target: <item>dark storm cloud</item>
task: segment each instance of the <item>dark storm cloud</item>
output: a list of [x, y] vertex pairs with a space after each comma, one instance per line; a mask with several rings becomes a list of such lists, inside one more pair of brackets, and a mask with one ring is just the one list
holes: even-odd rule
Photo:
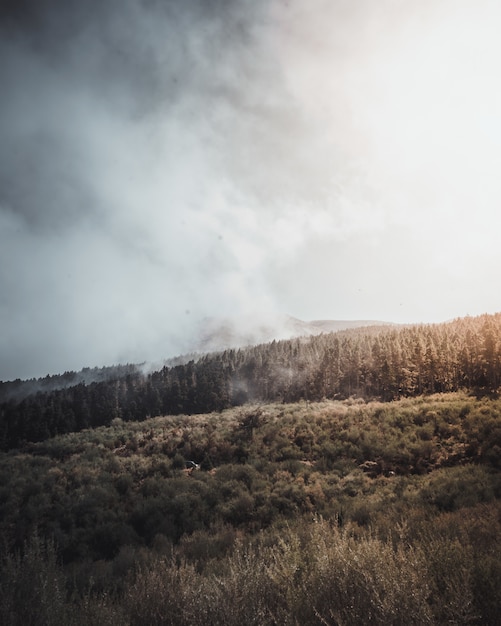
[[[260, 77], [258, 68], [267, 62], [259, 48], [262, 16], [259, 2], [139, 2], [59, 2], [47, 0], [40, 2], [3, 3], [0, 18], [0, 137], [0, 229], [1, 295], [0, 378], [35, 375], [104, 362], [160, 357], [184, 349], [187, 335], [197, 316], [214, 313], [216, 306], [239, 306], [251, 297], [245, 290], [250, 277], [246, 257], [239, 258], [238, 241], [227, 229], [236, 191], [224, 167], [238, 155], [230, 137], [237, 118], [234, 109], [258, 109], [258, 91], [266, 92], [270, 75]], [[248, 80], [258, 81], [249, 91], [238, 86]]]
[[[442, 311], [442, 275], [449, 276], [457, 294], [454, 312], [437, 313], [438, 319], [461, 314], [460, 304], [470, 296], [462, 286], [468, 267], [498, 267], [496, 228], [490, 228], [488, 241], [469, 241], [470, 257], [462, 256], [462, 222], [454, 217], [462, 210], [479, 228], [497, 210], [500, 126], [498, 121], [495, 59], [499, 58], [495, 2], [466, 0], [457, 10], [453, 0], [400, 1], [260, 0], [11, 0], [0, 3], [0, 378], [24, 377], [125, 361], [157, 360], [188, 348], [198, 320], [202, 317], [273, 311], [309, 318], [413, 320], [397, 318], [402, 289], [394, 289], [411, 275], [423, 276], [419, 288], [405, 290], [407, 311], [419, 311], [420, 319], [433, 319], [429, 302]], [[443, 237], [452, 223], [455, 236]], [[426, 250], [418, 265], [416, 250]], [[464, 64], [463, 41], [469, 46]], [[364, 269], [369, 250], [370, 272]]]
[[89, 121], [103, 109], [116, 118], [138, 124], [143, 123], [153, 133], [159, 116], [171, 115], [187, 123], [200, 117], [200, 99], [204, 100], [204, 114], [210, 115], [211, 99], [219, 89], [228, 91], [221, 76], [228, 62], [224, 51], [232, 51], [233, 40], [245, 35], [244, 17], [235, 8], [241, 3], [190, 2], [61, 2], [48, 0], [40, 2], [27, 2], [3, 4], [0, 82], [3, 86], [2, 111], [1, 192], [0, 203], [23, 215], [31, 222], [59, 221], [94, 207], [101, 201], [91, 193], [85, 172], [89, 155], [78, 136], [83, 116]]

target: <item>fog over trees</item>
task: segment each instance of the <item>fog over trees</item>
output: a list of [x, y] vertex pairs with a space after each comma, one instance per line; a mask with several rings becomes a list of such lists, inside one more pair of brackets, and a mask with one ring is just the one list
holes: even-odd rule
[[[1, 384], [0, 444], [3, 449], [14, 447], [25, 441], [38, 441], [55, 434], [108, 424], [115, 418], [138, 421], [156, 415], [201, 413], [220, 410], [249, 402], [294, 402], [300, 400], [342, 399], [354, 396], [366, 399], [390, 400], [405, 397], [464, 389], [489, 393], [496, 391], [501, 382], [501, 313], [461, 319], [439, 325], [422, 325], [399, 328], [373, 327], [287, 340], [205, 355], [181, 364], [144, 374], [135, 366], [95, 369], [96, 381], [85, 385], [75, 373], [40, 380], [36, 388], [41, 389], [45, 383], [49, 389], [22, 397], [34, 382], [15, 381]], [[49, 386], [59, 384], [65, 388], [51, 391]]]

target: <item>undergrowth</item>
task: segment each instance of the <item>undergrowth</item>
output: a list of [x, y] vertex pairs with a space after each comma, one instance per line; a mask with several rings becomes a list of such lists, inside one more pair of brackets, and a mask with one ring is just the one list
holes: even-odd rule
[[[476, 399], [461, 393], [381, 403], [357, 401], [256, 405], [200, 416], [157, 417], [138, 424], [116, 420], [111, 426], [57, 437], [0, 456], [0, 530], [2, 542], [0, 576], [0, 624], [306, 624], [498, 624], [501, 607], [501, 485], [500, 470], [501, 402], [490, 398]], [[199, 470], [185, 467], [188, 460], [197, 462]]]

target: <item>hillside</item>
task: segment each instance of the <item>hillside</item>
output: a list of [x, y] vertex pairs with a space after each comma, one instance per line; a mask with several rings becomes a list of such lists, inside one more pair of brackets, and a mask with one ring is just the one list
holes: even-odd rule
[[344, 399], [352, 396], [386, 401], [416, 395], [467, 390], [480, 394], [496, 393], [501, 381], [501, 314], [454, 320], [443, 324], [403, 327], [372, 326], [291, 339], [210, 354], [146, 374], [132, 366], [123, 374], [89, 384], [81, 383], [49, 392], [39, 392], [20, 399], [14, 397], [0, 403], [0, 449], [11, 449], [27, 441], [39, 441], [55, 434], [108, 424], [115, 418], [138, 420], [157, 415], [217, 411], [251, 402], [294, 402], [300, 400]]
[[389, 403], [354, 400], [249, 405], [209, 414], [154, 417], [138, 423], [115, 419], [112, 425], [61, 436], [0, 455], [0, 537], [0, 623], [160, 625], [325, 624], [496, 624], [501, 608], [501, 401], [455, 393], [403, 399]]
[[323, 320], [307, 322], [285, 315], [270, 315], [258, 317], [254, 316], [250, 317], [207, 318], [202, 321], [194, 335], [189, 342], [189, 352], [156, 362], [147, 362], [132, 364], [123, 364], [100, 367], [86, 367], [79, 371], [68, 371], [61, 374], [48, 375], [42, 378], [25, 380], [0, 381], [0, 402], [11, 400], [18, 401], [37, 393], [46, 393], [75, 386], [124, 379], [128, 376], [148, 373], [198, 360], [205, 354], [266, 343], [276, 340], [310, 336], [350, 329], [369, 327], [396, 326], [395, 324], [365, 320], [361, 321]]
[[147, 374], [133, 366], [92, 370], [93, 380], [2, 401], [0, 409], [0, 623], [155, 625], [254, 624], [258, 625], [391, 624], [497, 624], [501, 608], [501, 360], [501, 314], [454, 320], [445, 324], [404, 327], [371, 326], [278, 341], [206, 355]]
[[220, 318], [209, 318], [204, 320], [194, 341], [192, 347], [193, 352], [204, 353], [221, 351], [298, 337], [305, 337], [351, 329], [375, 326], [397, 326], [388, 322], [365, 320], [327, 320], [305, 321], [286, 315], [270, 315], [266, 316], [247, 316]]

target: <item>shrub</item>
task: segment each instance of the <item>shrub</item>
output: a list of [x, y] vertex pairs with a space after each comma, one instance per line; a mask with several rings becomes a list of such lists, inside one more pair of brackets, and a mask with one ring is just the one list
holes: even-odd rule
[[431, 590], [428, 584], [426, 562], [419, 549], [405, 548], [401, 545], [395, 550], [391, 545], [371, 536], [355, 539], [349, 532], [330, 527], [324, 523], [313, 527], [309, 545], [315, 558], [304, 581], [304, 594], [298, 611], [300, 615], [299, 623], [343, 624], [356, 626], [367, 623], [401, 625], [434, 623], [429, 604]]
[[25, 547], [23, 552], [5, 554], [2, 560], [0, 594], [0, 621], [4, 624], [25, 626], [42, 624], [58, 626], [68, 622], [68, 608], [66, 604], [65, 579], [57, 562], [56, 551], [53, 543], [44, 541], [35, 535]]
[[438, 623], [467, 624], [480, 616], [474, 612], [473, 579], [473, 553], [471, 546], [462, 544], [458, 540], [450, 541], [450, 539], [435, 538], [425, 544], [425, 549], [429, 575], [429, 583], [432, 590], [433, 601], [432, 606]]
[[430, 502], [442, 511], [454, 511], [463, 507], [470, 507], [482, 502], [490, 502], [495, 496], [495, 490], [499, 480], [485, 468], [480, 466], [462, 466], [438, 470], [430, 477], [428, 485], [423, 488], [422, 493], [424, 500]]

